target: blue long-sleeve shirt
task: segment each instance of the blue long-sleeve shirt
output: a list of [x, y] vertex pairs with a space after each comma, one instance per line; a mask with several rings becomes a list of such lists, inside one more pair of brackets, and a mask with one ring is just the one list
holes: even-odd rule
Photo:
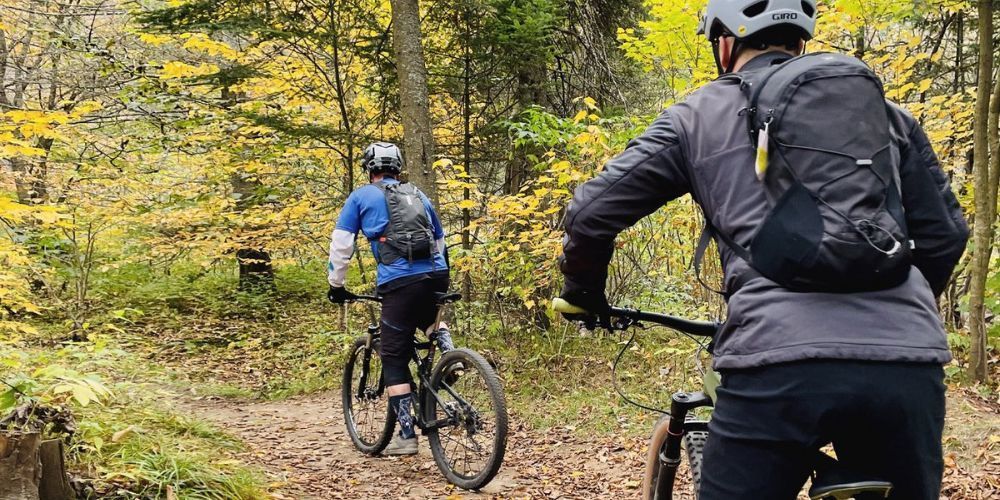
[[[383, 264], [379, 258], [378, 247], [378, 238], [383, 235], [389, 223], [389, 211], [383, 191], [373, 183], [357, 189], [350, 194], [339, 216], [331, 240], [328, 274], [328, 280], [331, 286], [343, 286], [347, 268], [354, 250], [354, 241], [359, 231], [368, 239], [377, 262], [377, 284], [381, 286], [401, 278], [441, 271], [448, 269], [444, 254], [444, 231], [439, 219], [430, 202], [425, 196], [421, 196], [433, 227], [434, 237], [439, 251], [431, 259], [409, 261], [403, 257], [390, 264]], [[397, 179], [385, 178], [378, 182], [385, 184], [397, 184]]]

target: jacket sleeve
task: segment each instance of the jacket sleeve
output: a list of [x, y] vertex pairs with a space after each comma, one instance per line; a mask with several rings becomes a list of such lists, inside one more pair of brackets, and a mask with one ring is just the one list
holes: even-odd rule
[[907, 133], [901, 151], [900, 182], [908, 233], [914, 244], [913, 256], [915, 265], [927, 280], [937, 297], [943, 292], [966, 247], [969, 231], [964, 215], [925, 133], [913, 117], [899, 109]]
[[607, 163], [600, 174], [577, 188], [566, 215], [563, 254], [559, 259], [560, 267], [566, 279], [566, 290], [603, 291], [607, 277], [607, 268], [612, 256], [615, 238], [619, 233], [653, 212], [667, 202], [691, 190], [678, 135], [667, 109], [640, 136], [632, 140], [624, 152]]
[[335, 228], [331, 236], [328, 264], [328, 283], [333, 287], [343, 287], [345, 282], [349, 264], [355, 250], [355, 241], [357, 233], [360, 229], [360, 214], [357, 204], [357, 198], [352, 194], [345, 203], [344, 207], [340, 214]]

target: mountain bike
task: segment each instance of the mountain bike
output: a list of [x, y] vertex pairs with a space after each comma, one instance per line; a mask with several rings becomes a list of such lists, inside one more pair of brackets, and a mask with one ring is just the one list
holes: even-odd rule
[[[498, 472], [504, 458], [508, 429], [508, 418], [504, 394], [499, 378], [491, 365], [478, 353], [469, 349], [459, 348], [446, 351], [435, 364], [435, 356], [438, 349], [437, 334], [446, 307], [462, 298], [460, 294], [438, 294], [438, 317], [426, 342], [416, 342], [413, 355], [417, 376], [414, 385], [414, 423], [428, 439], [435, 463], [449, 482], [464, 489], [479, 489], [491, 481]], [[389, 404], [379, 356], [380, 328], [378, 324], [368, 326], [366, 335], [355, 339], [344, 370], [342, 389], [344, 417], [349, 436], [358, 450], [369, 455], [377, 455], [390, 443], [397, 421], [395, 411]], [[359, 296], [358, 300], [381, 302], [378, 296]]]
[[[710, 416], [699, 412], [703, 408], [710, 412], [716, 398], [716, 390], [721, 383], [721, 374], [710, 369], [702, 370], [702, 389], [694, 392], [678, 391], [672, 395], [669, 411], [652, 408], [636, 403], [623, 394], [616, 384], [615, 388], [626, 401], [647, 410], [657, 411], [664, 414], [654, 426], [647, 454], [642, 486], [642, 498], [648, 500], [667, 500], [673, 498], [677, 473], [682, 460], [682, 449], [686, 457], [696, 499], [702, 476], [702, 456], [709, 432], [708, 423]], [[891, 483], [859, 475], [846, 469], [832, 457], [818, 450], [813, 458], [813, 471], [809, 495], [812, 500], [830, 500], [887, 498], [893, 487]], [[645, 312], [635, 309], [611, 308], [609, 324], [599, 325], [611, 331], [626, 331], [635, 327], [641, 328], [647, 323], [663, 326], [685, 334], [697, 342], [703, 350], [707, 350], [707, 340], [714, 336], [720, 327], [718, 323], [690, 320], [662, 314]], [[552, 304], [556, 312], [589, 316], [588, 312], [557, 297]], [[614, 371], [622, 356], [635, 340], [635, 330], [618, 355], [613, 366]], [[591, 319], [588, 326], [598, 326]]]

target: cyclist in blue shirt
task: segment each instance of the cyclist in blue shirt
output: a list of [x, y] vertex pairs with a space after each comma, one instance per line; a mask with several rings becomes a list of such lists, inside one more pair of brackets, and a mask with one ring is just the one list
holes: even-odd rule
[[[344, 287], [348, 266], [354, 251], [357, 232], [363, 233], [370, 243], [377, 262], [377, 292], [382, 298], [380, 356], [382, 360], [387, 391], [401, 429], [383, 453], [389, 455], [412, 455], [417, 453], [417, 442], [412, 415], [411, 377], [409, 365], [413, 349], [415, 331], [432, 327], [437, 317], [436, 293], [448, 291], [449, 271], [445, 256], [444, 231], [437, 215], [428, 199], [419, 192], [427, 216], [420, 218], [431, 227], [425, 228], [433, 234], [433, 247], [429, 258], [392, 257], [392, 249], [385, 246], [385, 240], [390, 230], [390, 210], [387, 200], [386, 186], [398, 184], [403, 162], [400, 150], [394, 144], [378, 142], [371, 145], [365, 151], [363, 162], [371, 183], [352, 192], [340, 214], [331, 240], [328, 271], [328, 300], [338, 304], [357, 298]], [[452, 348], [450, 335], [443, 327], [438, 333], [438, 341], [443, 351]]]

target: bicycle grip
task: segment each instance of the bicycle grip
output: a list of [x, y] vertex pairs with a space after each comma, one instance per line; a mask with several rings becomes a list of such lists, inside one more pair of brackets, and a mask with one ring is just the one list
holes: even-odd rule
[[560, 313], [569, 314], [590, 314], [590, 312], [578, 306], [572, 304], [561, 298], [558, 297], [553, 299], [552, 304], [553, 310]]

